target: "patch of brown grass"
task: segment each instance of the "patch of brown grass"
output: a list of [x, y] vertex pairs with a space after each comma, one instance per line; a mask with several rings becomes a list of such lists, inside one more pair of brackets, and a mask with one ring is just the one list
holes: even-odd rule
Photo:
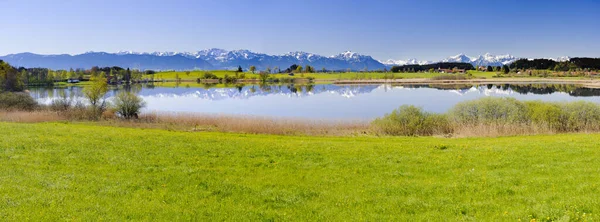
[[33, 123], [40, 122], [62, 121], [67, 120], [67, 118], [55, 112], [43, 111], [0, 111], [0, 121], [13, 122]]
[[245, 133], [265, 134], [288, 135], [345, 135], [368, 134], [370, 124], [366, 121], [341, 121], [319, 120], [313, 120], [289, 118], [274, 118], [250, 116], [215, 115], [182, 113], [167, 114], [163, 113], [152, 113], [139, 116], [139, 120], [128, 122], [131, 124], [157, 125], [174, 129], [196, 131], [244, 132]]

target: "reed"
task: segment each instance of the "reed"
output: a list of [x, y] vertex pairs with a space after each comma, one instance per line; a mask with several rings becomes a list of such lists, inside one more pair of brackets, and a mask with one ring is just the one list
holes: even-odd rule
[[150, 113], [141, 115], [138, 120], [126, 122], [126, 124], [130, 124], [133, 126], [154, 126], [165, 127], [171, 129], [198, 131], [240, 132], [258, 134], [293, 135], [344, 135], [365, 134], [369, 133], [369, 124], [367, 121], [355, 120], [342, 120], [338, 121], [326, 120], [311, 120], [296, 118], [275, 118], [239, 115], [235, 116], [231, 115], [216, 115], [204, 114], [182, 113]]
[[477, 100], [463, 102], [456, 105], [446, 114], [428, 113], [419, 108], [410, 106], [403, 106], [389, 114], [372, 122], [374, 128], [377, 133], [389, 135], [414, 136], [446, 135], [451, 134], [456, 137], [467, 137], [476, 136], [483, 137], [545, 134], [587, 132], [600, 132], [600, 105], [595, 103], [582, 101], [574, 102], [553, 102], [531, 101], [524, 102], [511, 98], [499, 98], [490, 97]]

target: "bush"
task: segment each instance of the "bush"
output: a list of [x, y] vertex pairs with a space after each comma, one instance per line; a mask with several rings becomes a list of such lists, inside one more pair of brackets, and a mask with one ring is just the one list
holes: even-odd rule
[[53, 99], [50, 104], [49, 107], [52, 111], [65, 111], [71, 108], [72, 102], [73, 101], [67, 98], [56, 98], [58, 99]]
[[218, 79], [218, 77], [214, 74], [209, 72], [205, 72], [203, 76], [203, 79]]
[[145, 102], [140, 97], [133, 93], [129, 92], [121, 92], [115, 96], [114, 101], [114, 108], [116, 113], [122, 117], [126, 119], [137, 118], [142, 108], [145, 107]]
[[452, 108], [447, 115], [428, 113], [419, 108], [412, 106], [403, 106], [389, 114], [372, 122], [372, 125], [376, 131], [384, 134], [412, 136], [417, 135], [435, 135], [452, 133], [478, 135], [509, 135], [539, 133], [574, 132], [600, 132], [600, 104], [582, 101], [572, 102], [553, 102], [531, 101], [522, 102], [512, 98], [500, 98], [488, 97], [481, 99], [459, 103]]
[[378, 132], [389, 135], [415, 136], [420, 135], [446, 134], [452, 132], [452, 128], [448, 119], [445, 115], [431, 113], [423, 111], [421, 108], [410, 105], [404, 105], [389, 114], [386, 114], [383, 118], [379, 118], [373, 121], [373, 125]]
[[566, 114], [563, 110], [560, 104], [556, 103], [550, 103], [538, 101], [527, 101], [525, 103], [527, 107], [527, 116], [531, 123], [536, 125], [545, 127], [559, 131], [567, 131], [567, 119], [564, 118]]
[[564, 131], [595, 131], [600, 130], [600, 106], [595, 103], [583, 101], [577, 101], [579, 102], [562, 103], [560, 105], [563, 111], [561, 117], [566, 120], [566, 126], [563, 127]]
[[18, 110], [31, 111], [37, 108], [38, 104], [29, 94], [22, 92], [6, 92], [4, 93], [0, 93], [0, 109], [5, 110]]
[[64, 92], [58, 94], [60, 94], [60, 97], [52, 100], [50, 105], [49, 106], [50, 109], [54, 111], [65, 111], [71, 108], [71, 107], [73, 103], [73, 99], [68, 97], [67, 96]]
[[449, 112], [451, 120], [459, 124], [467, 125], [490, 124], [504, 124], [527, 123], [527, 108], [525, 104], [513, 98], [503, 98], [487, 97], [477, 100], [462, 102], [455, 105]]
[[222, 83], [236, 83], [237, 81], [237, 77], [235, 76], [230, 76], [227, 74], [226, 73], [222, 81], [224, 82]]

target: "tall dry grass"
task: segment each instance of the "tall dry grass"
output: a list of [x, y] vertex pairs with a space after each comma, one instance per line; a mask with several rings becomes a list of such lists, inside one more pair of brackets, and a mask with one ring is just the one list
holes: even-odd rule
[[31, 123], [42, 122], [63, 121], [68, 119], [66, 117], [55, 112], [43, 111], [0, 111], [0, 121], [9, 122], [16, 122]]
[[350, 120], [337, 121], [327, 120], [311, 120], [295, 118], [274, 118], [253, 116], [233, 115], [216, 115], [204, 114], [182, 113], [152, 113], [141, 115], [138, 120], [126, 122], [128, 124], [141, 125], [156, 125], [173, 129], [196, 131], [242, 132], [245, 133], [287, 135], [346, 135], [365, 134], [369, 133], [369, 122], [358, 120], [354, 121]]

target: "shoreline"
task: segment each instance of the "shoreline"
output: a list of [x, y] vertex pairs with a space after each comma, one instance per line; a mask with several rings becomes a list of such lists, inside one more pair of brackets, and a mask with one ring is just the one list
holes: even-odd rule
[[447, 85], [470, 84], [516, 84], [514, 83], [523, 84], [578, 84], [588, 88], [600, 88], [600, 80], [566, 79], [543, 79], [539, 78], [531, 79], [511, 78], [501, 79], [478, 79], [456, 80], [438, 80], [426, 79], [420, 78], [422, 79], [402, 79], [386, 80], [382, 79], [370, 80], [337, 80], [332, 82], [332, 84], [341, 85], [350, 85], [373, 84], [396, 84], [400, 85], [407, 84], [436, 84]]

